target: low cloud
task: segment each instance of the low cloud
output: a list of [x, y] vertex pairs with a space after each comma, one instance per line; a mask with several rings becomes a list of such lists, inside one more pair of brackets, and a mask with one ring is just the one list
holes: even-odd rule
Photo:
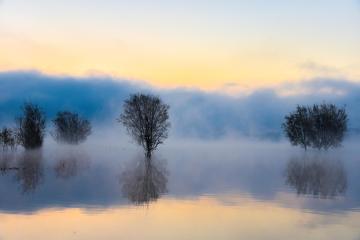
[[300, 64], [299, 68], [307, 72], [311, 72], [310, 73], [322, 76], [339, 76], [343, 75], [342, 71], [339, 69], [335, 67], [327, 65], [321, 64], [312, 61], [308, 61], [301, 64]]
[[295, 108], [296, 104], [309, 104], [327, 102], [335, 103], [341, 106], [346, 106], [350, 119], [350, 128], [353, 133], [360, 129], [360, 112], [358, 108], [360, 104], [360, 83], [352, 82], [341, 79], [315, 79], [292, 84], [288, 83], [274, 88], [267, 88], [259, 89], [245, 96], [232, 96], [223, 94], [181, 89], [167, 90], [161, 90], [142, 85], [107, 77], [88, 77], [80, 78], [44, 75], [34, 72], [2, 72], [0, 76], [0, 122], [5, 123], [13, 120], [14, 116], [19, 115], [21, 103], [31, 100], [44, 108], [49, 119], [53, 117], [58, 110], [69, 110], [76, 111], [92, 120], [94, 124], [105, 126], [115, 123], [116, 117], [120, 114], [123, 100], [127, 98], [131, 93], [139, 91], [148, 92], [160, 95], [171, 107], [170, 115], [172, 124], [171, 135], [185, 137], [216, 138], [228, 136], [250, 136], [262, 138], [279, 138], [281, 134], [281, 125], [284, 115]]

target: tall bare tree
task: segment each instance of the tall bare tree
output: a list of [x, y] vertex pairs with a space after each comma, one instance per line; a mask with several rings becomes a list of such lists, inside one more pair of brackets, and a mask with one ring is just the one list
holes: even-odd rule
[[120, 122], [125, 126], [128, 132], [136, 141], [140, 145], [144, 148], [146, 158], [151, 159], [152, 152], [168, 137], [168, 130], [170, 126], [168, 110], [169, 110], [169, 105], [163, 103], [161, 99], [157, 96], [146, 94], [141, 94], [140, 93], [131, 95], [129, 99], [126, 100], [123, 106], [123, 112], [118, 120]]
[[72, 144], [78, 144], [85, 141], [87, 137], [91, 134], [91, 125], [89, 121], [80, 117], [77, 113], [73, 113], [68, 111], [64, 111], [62, 112], [58, 112], [56, 117], [53, 121], [54, 127], [54, 131], [52, 135], [56, 141], [61, 142]]
[[38, 148], [42, 146], [45, 133], [46, 123], [45, 115], [41, 108], [33, 103], [28, 102], [23, 105], [22, 109], [24, 114], [17, 119], [18, 125], [17, 134], [19, 143], [26, 149], [33, 149]]

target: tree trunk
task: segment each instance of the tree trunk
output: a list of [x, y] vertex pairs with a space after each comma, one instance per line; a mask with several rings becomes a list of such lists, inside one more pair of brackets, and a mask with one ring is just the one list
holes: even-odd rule
[[152, 154], [150, 150], [147, 150], [145, 156], [146, 154], [146, 160], [150, 162], [151, 160]]

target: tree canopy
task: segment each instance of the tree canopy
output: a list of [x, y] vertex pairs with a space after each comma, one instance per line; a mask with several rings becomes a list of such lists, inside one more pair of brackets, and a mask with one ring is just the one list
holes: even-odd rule
[[45, 133], [46, 124], [46, 120], [45, 115], [40, 107], [32, 103], [28, 102], [23, 105], [22, 109], [23, 113], [17, 120], [18, 124], [17, 135], [19, 142], [25, 149], [31, 149], [38, 148], [42, 146]]
[[118, 120], [125, 126], [128, 132], [136, 141], [140, 145], [144, 148], [146, 156], [150, 159], [152, 153], [168, 136], [168, 130], [170, 126], [168, 110], [169, 110], [169, 106], [163, 103], [159, 97], [148, 94], [141, 94], [140, 93], [131, 95], [129, 99], [126, 100], [123, 106], [123, 112]]
[[17, 142], [16, 137], [16, 133], [13, 129], [5, 127], [0, 131], [0, 144], [2, 147], [2, 148], [4, 151], [9, 149], [13, 150], [16, 148]]
[[339, 108], [332, 104], [324, 104], [319, 105], [307, 106], [297, 106], [296, 110], [285, 117], [285, 121], [283, 124], [283, 129], [287, 137], [293, 145], [299, 145], [306, 149], [310, 147], [318, 149], [325, 149], [334, 148], [340, 146], [347, 130], [347, 125], [348, 119], [345, 108]]
[[74, 144], [78, 144], [85, 141], [87, 137], [91, 134], [91, 125], [89, 121], [80, 117], [77, 113], [67, 111], [57, 112], [56, 118], [53, 121], [54, 126], [54, 130], [52, 133], [52, 135], [56, 141], [65, 143]]

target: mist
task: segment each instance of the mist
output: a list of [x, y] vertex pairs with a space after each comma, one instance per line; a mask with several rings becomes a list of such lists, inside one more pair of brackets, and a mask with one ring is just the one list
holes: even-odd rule
[[0, 92], [1, 96], [0, 107], [0, 124], [11, 124], [13, 120], [20, 112], [20, 107], [24, 101], [32, 101], [43, 108], [49, 120], [59, 111], [67, 110], [77, 112], [84, 117], [89, 118], [95, 127], [94, 131], [104, 131], [117, 128], [118, 124], [115, 119], [121, 114], [123, 100], [127, 98], [131, 93], [140, 92], [146, 92], [158, 95], [170, 106], [171, 136], [175, 137], [188, 138], [214, 139], [232, 137], [250, 137], [258, 139], [282, 139], [281, 126], [285, 114], [293, 110], [297, 104], [310, 104], [327, 102], [346, 107], [349, 117], [349, 136], [359, 135], [360, 129], [360, 115], [358, 109], [360, 102], [360, 84], [343, 79], [313, 79], [296, 83], [287, 83], [271, 88], [263, 88], [248, 92], [240, 92], [232, 96], [219, 92], [205, 92], [193, 89], [159, 89], [140, 82], [135, 83], [111, 77], [74, 77], [45, 75], [37, 72], [0, 72]]
[[[291, 146], [285, 141], [278, 141], [231, 138], [216, 140], [169, 138], [154, 154], [154, 166], [163, 176], [158, 182], [163, 190], [151, 201], [160, 201], [164, 198], [183, 200], [193, 200], [210, 196], [223, 205], [238, 204], [246, 198], [261, 202], [272, 202], [279, 205], [294, 208], [304, 208], [312, 211], [329, 212], [345, 212], [360, 206], [360, 196], [356, 184], [360, 180], [358, 156], [359, 156], [358, 142], [351, 141], [345, 142], [342, 148], [331, 150], [327, 152], [314, 150], [307, 151]], [[6, 159], [1, 159], [0, 194], [7, 197], [0, 200], [0, 209], [5, 212], [20, 213], [26, 212], [31, 213], [50, 208], [78, 208], [90, 210], [101, 210], [129, 205], [132, 201], [124, 192], [124, 186], [138, 186], [130, 181], [138, 179], [138, 168], [144, 157], [143, 149], [125, 135], [107, 133], [106, 135], [91, 135], [85, 143], [75, 146], [56, 143], [49, 135], [45, 140], [44, 146], [39, 150], [29, 152], [19, 148], [11, 160], [5, 163]], [[324, 199], [319, 202], [317, 194], [311, 199], [313, 192], [297, 192], [299, 185], [288, 184], [289, 173], [287, 170], [295, 160], [301, 163], [308, 162], [309, 166], [319, 166], [321, 171], [310, 176], [299, 179], [312, 189], [330, 192], [337, 186], [337, 179], [332, 178], [332, 173], [340, 173], [342, 177], [340, 184], [346, 183], [342, 191], [334, 190], [336, 194], [319, 196]], [[324, 186], [312, 185], [319, 177]], [[329, 174], [321, 175], [324, 171]], [[330, 203], [327, 199], [334, 199]], [[10, 169], [5, 170], [4, 165]]]
[[[194, 199], [211, 196], [224, 206], [243, 200], [236, 198], [229, 201], [229, 196], [246, 196], [254, 201], [270, 201], [282, 206], [328, 212], [345, 212], [360, 206], [360, 196], [354, 184], [360, 180], [358, 157], [359, 153], [357, 136], [360, 122], [357, 108], [360, 100], [360, 84], [344, 80], [316, 79], [296, 84], [284, 84], [275, 88], [259, 89], [252, 92], [227, 95], [223, 93], [184, 89], [157, 89], [145, 84], [135, 83], [108, 77], [89, 77], [79, 78], [59, 76], [49, 76], [34, 72], [0, 72], [1, 120], [2, 125], [12, 125], [23, 101], [32, 101], [43, 108], [48, 119], [47, 133], [43, 147], [39, 150], [29, 152], [19, 147], [15, 153], [2, 155], [0, 163], [0, 194], [7, 197], [0, 200], [1, 211], [17, 213], [26, 212], [32, 213], [44, 209], [77, 207], [90, 210], [111, 208], [132, 203], [141, 204], [148, 201], [157, 201], [163, 198]], [[327, 152], [315, 150], [306, 151], [292, 146], [282, 136], [281, 125], [285, 114], [293, 110], [297, 104], [309, 104], [329, 102], [346, 107], [349, 117], [349, 133], [341, 147]], [[116, 119], [122, 110], [122, 102], [132, 93], [139, 91], [159, 95], [170, 107], [171, 132], [169, 137], [155, 152], [151, 175], [147, 175], [141, 163], [144, 157], [143, 149], [131, 138]], [[75, 146], [57, 143], [49, 133], [51, 129], [50, 121], [58, 111], [73, 111], [90, 120], [93, 127], [92, 133], [84, 143]], [[150, 185], [143, 185], [137, 180], [150, 181]], [[335, 200], [325, 204], [321, 204], [330, 198]], [[152, 192], [145, 192], [148, 186]], [[314, 198], [306, 198], [312, 194]]]

